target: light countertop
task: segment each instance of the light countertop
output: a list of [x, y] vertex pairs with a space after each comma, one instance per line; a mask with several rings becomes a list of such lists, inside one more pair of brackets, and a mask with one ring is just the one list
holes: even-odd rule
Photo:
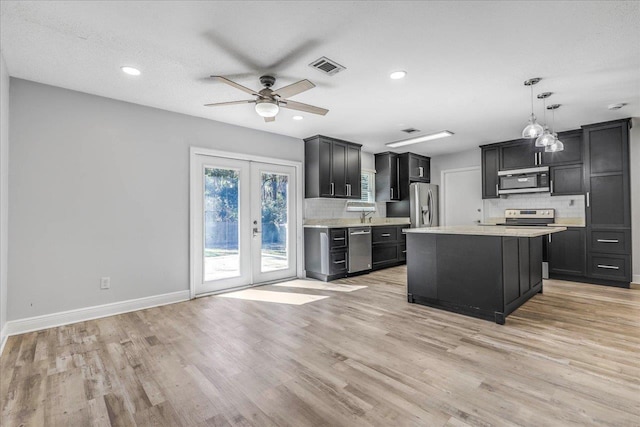
[[526, 237], [530, 238], [537, 237], [559, 232], [565, 231], [567, 227], [535, 227], [513, 226], [477, 225], [478, 226], [447, 226], [433, 227], [411, 228], [402, 230], [407, 233], [442, 234], [475, 235], [482, 236], [519, 237]]
[[309, 220], [305, 221], [304, 228], [339, 228], [354, 227], [377, 226], [409, 225], [411, 221], [407, 218], [373, 218], [371, 223], [367, 220], [365, 223], [361, 223], [359, 219], [355, 218], [340, 218], [336, 219], [316, 220]]

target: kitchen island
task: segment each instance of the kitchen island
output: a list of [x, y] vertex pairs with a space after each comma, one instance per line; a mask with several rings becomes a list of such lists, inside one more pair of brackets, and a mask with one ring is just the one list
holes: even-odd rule
[[416, 228], [405, 229], [407, 240], [407, 283], [408, 301], [471, 316], [494, 321], [503, 325], [507, 316], [536, 294], [542, 292], [542, 258], [543, 236], [564, 231], [565, 227], [455, 226]]

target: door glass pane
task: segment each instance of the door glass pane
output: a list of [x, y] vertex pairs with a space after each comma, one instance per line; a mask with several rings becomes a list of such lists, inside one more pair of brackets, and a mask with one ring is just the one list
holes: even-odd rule
[[239, 254], [239, 230], [238, 226], [239, 210], [239, 172], [233, 169], [211, 168], [205, 167], [204, 204], [204, 281], [209, 281], [240, 276]]
[[289, 264], [288, 243], [288, 194], [289, 176], [284, 174], [268, 173], [262, 172], [261, 177], [262, 228], [261, 263], [261, 271], [263, 272], [284, 269], [288, 268]]

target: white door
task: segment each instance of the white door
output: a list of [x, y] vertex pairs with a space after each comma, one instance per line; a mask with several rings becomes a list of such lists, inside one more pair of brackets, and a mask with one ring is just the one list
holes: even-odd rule
[[196, 155], [192, 175], [192, 218], [193, 274], [195, 295], [199, 295], [276, 280], [295, 277], [297, 264], [296, 215], [296, 176], [294, 167], [202, 155]]
[[441, 179], [442, 193], [442, 225], [450, 226], [457, 225], [472, 225], [480, 223], [482, 218], [482, 190], [481, 169], [478, 167], [461, 169], [447, 170], [442, 171]]

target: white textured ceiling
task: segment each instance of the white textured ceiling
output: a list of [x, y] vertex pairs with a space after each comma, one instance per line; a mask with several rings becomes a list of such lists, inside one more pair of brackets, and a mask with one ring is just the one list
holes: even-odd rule
[[[556, 112], [556, 130], [572, 129], [584, 124], [640, 115], [640, 2], [626, 2], [399, 2], [280, 2], [68, 1], [17, 2], [1, 1], [1, 47], [11, 76], [164, 109], [301, 138], [320, 133], [364, 144], [366, 152], [385, 151], [384, 143], [406, 138], [401, 128], [414, 127], [426, 132], [448, 129], [456, 133], [453, 137], [397, 149], [435, 155], [518, 137], [529, 113], [529, 91], [521, 84], [529, 77], [543, 77], [534, 92], [553, 91], [550, 102], [564, 105]], [[330, 109], [326, 117], [303, 113], [304, 121], [292, 121], [293, 111], [281, 110], [276, 122], [264, 123], [250, 104], [210, 109], [201, 104], [248, 98], [243, 92], [205, 78], [212, 74], [228, 76], [251, 88], [259, 88], [258, 76], [271, 72], [277, 77], [276, 88], [307, 77], [318, 86], [291, 99]], [[309, 67], [308, 63], [324, 55], [348, 68], [331, 78]], [[143, 71], [137, 79], [121, 73], [121, 65], [134, 65]], [[403, 69], [409, 73], [404, 80], [389, 80], [390, 71]], [[619, 111], [607, 111], [608, 104], [622, 102], [629, 104]], [[542, 116], [542, 104], [536, 102], [536, 112]]]

